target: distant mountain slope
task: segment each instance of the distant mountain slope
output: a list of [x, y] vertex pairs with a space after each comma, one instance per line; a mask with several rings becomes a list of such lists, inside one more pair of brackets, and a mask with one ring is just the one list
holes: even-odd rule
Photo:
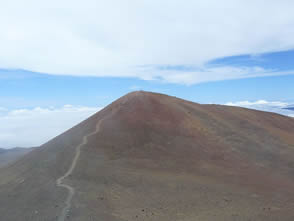
[[28, 153], [33, 149], [31, 148], [18, 148], [6, 149], [0, 148], [0, 168], [5, 166], [16, 161], [18, 159]]
[[[277, 114], [236, 107], [216, 105], [203, 105], [160, 94], [144, 92], [133, 92], [119, 99], [88, 119], [26, 155], [7, 169], [0, 169], [0, 213], [4, 221], [40, 220], [69, 220], [73, 221], [84, 220], [97, 220], [116, 221], [120, 220], [167, 221], [179, 220], [188, 221], [204, 221], [213, 220], [224, 221], [239, 220], [294, 221], [294, 119]], [[62, 213], [69, 203], [70, 208], [64, 219]], [[74, 194], [71, 200], [68, 189]]]

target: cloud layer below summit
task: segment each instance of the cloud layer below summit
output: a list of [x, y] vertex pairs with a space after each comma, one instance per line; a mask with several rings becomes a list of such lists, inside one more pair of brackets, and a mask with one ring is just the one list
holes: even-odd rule
[[264, 111], [272, 112], [288, 116], [293, 117], [294, 117], [294, 109], [292, 110], [286, 108], [291, 107], [293, 107], [294, 105], [286, 102], [275, 101], [257, 100], [259, 101], [255, 101], [251, 102], [249, 101], [229, 102], [224, 105], [234, 106], [238, 106], [253, 109]]
[[46, 108], [37, 107], [32, 109], [22, 109], [8, 110], [4, 108], [0, 108], [0, 143], [2, 148], [19, 147], [31, 147], [38, 146], [58, 135], [82, 121], [101, 109], [102, 108], [84, 107], [80, 106], [64, 105], [63, 107], [57, 108], [52, 107]]

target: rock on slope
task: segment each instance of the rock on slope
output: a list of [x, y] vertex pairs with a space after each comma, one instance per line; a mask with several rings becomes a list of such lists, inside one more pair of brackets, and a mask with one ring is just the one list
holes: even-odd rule
[[[64, 175], [71, 165], [76, 153], [76, 149], [88, 135], [86, 144], [81, 147], [81, 152], [73, 172], [63, 180], [76, 190], [71, 203], [71, 207], [66, 220], [76, 221], [81, 220], [103, 220], [108, 221], [129, 220], [156, 220], [160, 221], [185, 220], [190, 221], [227, 220], [293, 220], [294, 214], [294, 119], [276, 114], [235, 107], [216, 105], [201, 105], [165, 95], [145, 92], [133, 92], [119, 99], [95, 115], [23, 157], [7, 169], [0, 171], [0, 213], [3, 220], [7, 221], [30, 220], [58, 220], [69, 192], [64, 189], [56, 186], [56, 180]], [[98, 133], [92, 134], [96, 129], [98, 122], [100, 126]]]

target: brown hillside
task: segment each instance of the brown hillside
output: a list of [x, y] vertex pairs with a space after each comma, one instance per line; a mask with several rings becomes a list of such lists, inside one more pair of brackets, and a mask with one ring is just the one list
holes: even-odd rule
[[0, 168], [3, 167], [4, 167], [14, 162], [18, 159], [24, 155], [28, 153], [33, 149], [31, 148], [20, 148], [2, 149], [0, 147]]
[[[276, 114], [235, 107], [216, 105], [203, 105], [160, 94], [145, 92], [133, 92], [119, 99], [104, 109], [80, 124], [28, 154], [5, 170], [0, 170], [0, 213], [4, 221], [32, 220], [62, 220], [62, 211], [66, 206], [69, 190], [56, 184], [57, 179], [61, 179], [61, 183], [74, 189], [74, 193], [70, 203], [70, 208], [63, 220], [107, 220], [111, 221], [122, 220], [156, 220], [160, 221], [185, 220], [190, 221], [227, 220], [293, 220], [294, 214], [294, 119]], [[72, 173], [67, 173], [77, 157], [76, 163], [72, 169]], [[75, 150], [80, 150], [79, 156]]]

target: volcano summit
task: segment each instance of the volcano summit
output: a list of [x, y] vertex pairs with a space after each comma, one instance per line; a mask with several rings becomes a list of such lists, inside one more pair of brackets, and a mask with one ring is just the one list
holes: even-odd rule
[[294, 119], [276, 114], [236, 107], [217, 105], [203, 105], [160, 94], [140, 91], [127, 94], [83, 122], [29, 153], [11, 165], [0, 169], [0, 221], [46, 220], [97, 221], [170, 221], [177, 220], [189, 221], [272, 220], [293, 221], [294, 213]]

